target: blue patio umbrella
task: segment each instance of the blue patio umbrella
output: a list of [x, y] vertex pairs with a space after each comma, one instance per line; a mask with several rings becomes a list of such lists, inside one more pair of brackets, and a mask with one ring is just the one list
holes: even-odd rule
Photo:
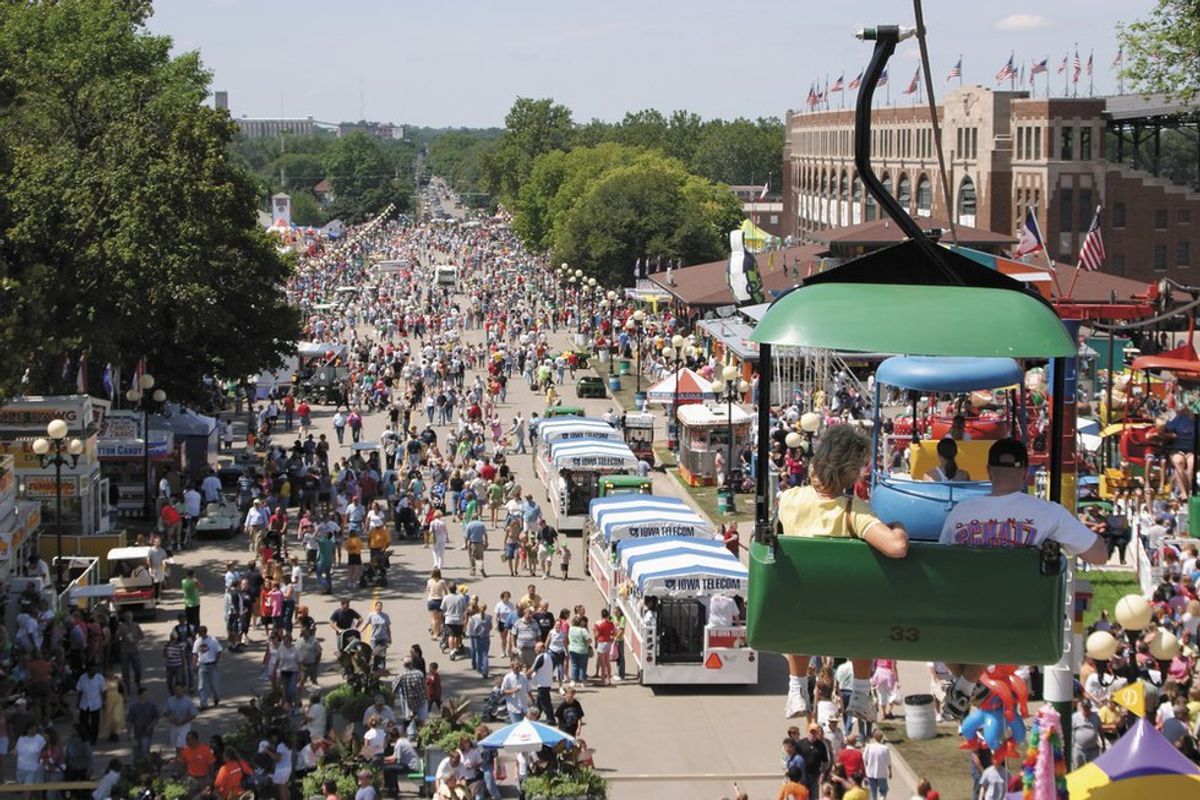
[[545, 746], [553, 747], [563, 741], [573, 745], [574, 739], [556, 728], [541, 723], [524, 720], [499, 729], [478, 743], [482, 747], [493, 749], [502, 749], [514, 752], [534, 752]]

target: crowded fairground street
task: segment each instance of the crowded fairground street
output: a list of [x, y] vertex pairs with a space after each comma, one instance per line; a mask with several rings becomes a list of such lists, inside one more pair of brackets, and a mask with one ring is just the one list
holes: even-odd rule
[[[1200, 90], [1193, 51], [1200, 29], [1195, 3], [1100, 1], [1084, 21], [929, 2], [867, 4], [865, 21], [828, 7], [804, 12], [811, 51], [789, 51], [795, 7], [752, 3], [762, 63], [738, 76], [691, 51], [727, 51], [728, 10], [704, 1], [594, 18], [573, 7], [458, 10], [254, 4], [61, 0], [0, 6], [0, 339], [8, 356], [0, 370], [0, 795], [155, 800], [591, 799], [1032, 800], [1200, 797], [1200, 503], [1197, 492], [1200, 288], [1189, 273], [1200, 206]], [[683, 60], [658, 57], [667, 27]]]

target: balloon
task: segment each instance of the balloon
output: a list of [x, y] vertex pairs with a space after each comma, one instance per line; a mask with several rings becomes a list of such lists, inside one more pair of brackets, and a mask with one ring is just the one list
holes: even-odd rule
[[1152, 609], [1148, 601], [1140, 595], [1130, 594], [1119, 599], [1115, 608], [1115, 617], [1122, 627], [1128, 630], [1142, 630], [1150, 623], [1152, 616]]
[[1101, 661], [1109, 661], [1115, 654], [1119, 645], [1115, 637], [1107, 631], [1095, 631], [1086, 639], [1086, 652], [1089, 657]]
[[1168, 661], [1174, 658], [1180, 651], [1180, 642], [1174, 634], [1164, 629], [1157, 629], [1150, 641], [1149, 646], [1151, 654], [1160, 661]]

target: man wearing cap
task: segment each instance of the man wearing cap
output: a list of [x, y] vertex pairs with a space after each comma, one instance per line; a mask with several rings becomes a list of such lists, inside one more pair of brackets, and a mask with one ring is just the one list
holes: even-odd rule
[[[940, 544], [995, 548], [1008, 547], [1039, 547], [1047, 540], [1055, 540], [1068, 556], [1078, 556], [1088, 564], [1101, 565], [1107, 561], [1106, 543], [1060, 504], [1048, 502], [1026, 493], [1029, 459], [1024, 443], [1012, 438], [1003, 438], [992, 444], [988, 454], [988, 475], [993, 487], [989, 495], [967, 498], [957, 504], [945, 519], [940, 538]], [[984, 666], [947, 663], [947, 667], [956, 678], [943, 704], [943, 714], [960, 720], [968, 708]]]
[[249, 538], [250, 546], [250, 552], [257, 554], [259, 550], [261, 537], [269, 522], [270, 516], [268, 509], [261, 498], [255, 498], [246, 514], [244, 525]]
[[823, 730], [819, 724], [811, 723], [808, 727], [808, 733], [807, 737], [796, 742], [796, 752], [803, 759], [805, 766], [804, 776], [802, 782], [808, 788], [811, 799], [819, 797], [819, 788], [823, 777], [830, 766], [832, 760], [828, 745], [823, 738]]

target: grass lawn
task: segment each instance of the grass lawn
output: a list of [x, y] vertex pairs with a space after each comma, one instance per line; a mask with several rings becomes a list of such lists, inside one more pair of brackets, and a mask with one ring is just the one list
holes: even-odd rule
[[[904, 718], [882, 721], [879, 725], [884, 731], [887, 741], [893, 745], [912, 769], [917, 779], [927, 779], [943, 798], [971, 798], [971, 778], [968, 753], [959, 749], [962, 739], [955, 731], [952, 724], [939, 725], [937, 738], [926, 740], [907, 740]], [[1010, 761], [1010, 771], [1017, 768], [1016, 762]]]
[[655, 451], [660, 463], [666, 465], [668, 473], [691, 497], [700, 507], [706, 516], [715, 523], [735, 521], [740, 523], [754, 521], [754, 499], [752, 495], [739, 494], [736, 498], [736, 513], [731, 515], [718, 512], [716, 489], [714, 486], [706, 486], [694, 487], [687, 484], [674, 467], [676, 463], [675, 456], [665, 446], [656, 446]]
[[1098, 619], [1102, 610], [1108, 610], [1110, 618], [1117, 601], [1123, 596], [1129, 594], [1140, 594], [1140, 588], [1134, 572], [1117, 570], [1092, 570], [1078, 575], [1091, 583], [1093, 594], [1091, 605], [1084, 615], [1084, 626], [1089, 626]]

